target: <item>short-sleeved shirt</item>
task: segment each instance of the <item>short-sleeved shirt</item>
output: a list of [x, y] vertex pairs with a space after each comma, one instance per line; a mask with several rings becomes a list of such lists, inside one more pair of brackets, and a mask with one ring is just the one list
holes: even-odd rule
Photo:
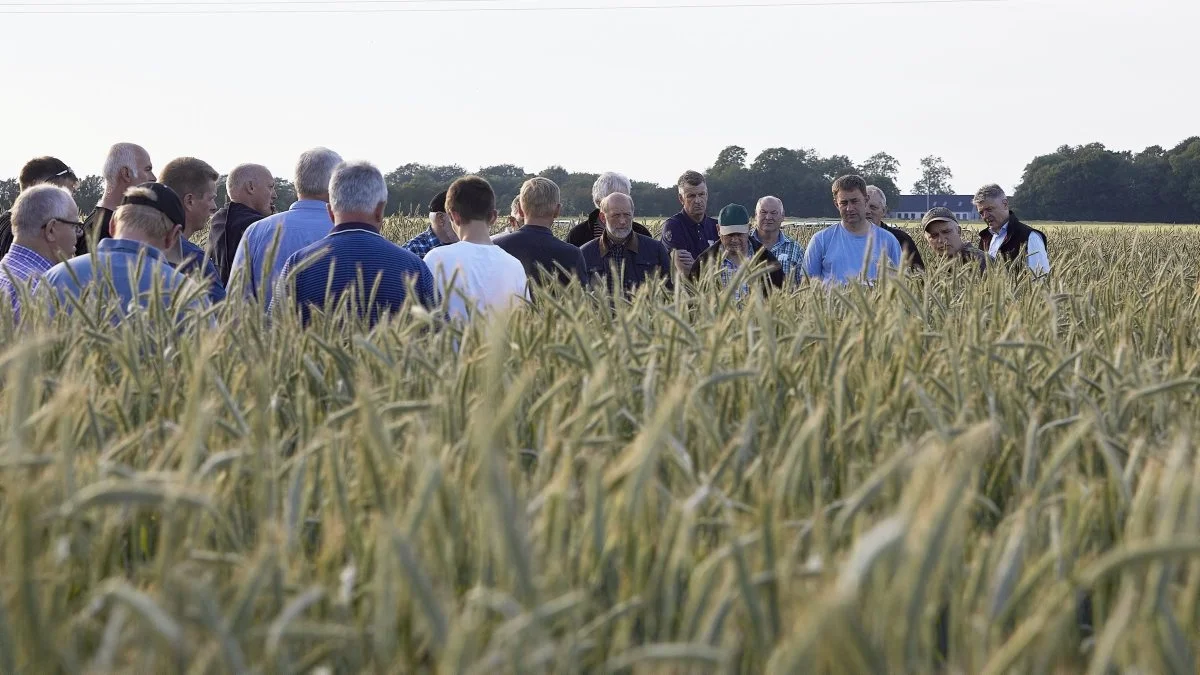
[[463, 319], [468, 316], [469, 306], [480, 312], [505, 309], [515, 306], [523, 299], [529, 299], [526, 270], [521, 262], [498, 246], [461, 241], [433, 249], [425, 257], [424, 261], [434, 276], [435, 290], [438, 294], [449, 293], [449, 311], [452, 319]]
[[835, 283], [843, 283], [861, 276], [866, 261], [866, 279], [877, 279], [879, 263], [884, 258], [893, 266], [898, 266], [901, 259], [901, 249], [898, 241], [893, 235], [872, 223], [863, 235], [852, 234], [841, 222], [815, 234], [809, 242], [804, 258], [805, 273], [808, 277]]

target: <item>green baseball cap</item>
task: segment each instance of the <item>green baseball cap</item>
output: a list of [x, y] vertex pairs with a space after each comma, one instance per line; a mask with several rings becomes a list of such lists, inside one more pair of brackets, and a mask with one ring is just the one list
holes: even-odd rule
[[750, 229], [749, 226], [750, 220], [748, 211], [743, 206], [735, 204], [729, 204], [720, 210], [718, 217], [718, 227], [720, 235], [735, 234], [748, 234]]

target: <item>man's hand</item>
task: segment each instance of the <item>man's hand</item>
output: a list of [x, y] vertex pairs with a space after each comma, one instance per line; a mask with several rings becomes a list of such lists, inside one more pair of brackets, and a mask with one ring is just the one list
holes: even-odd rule
[[694, 258], [689, 251], [681, 249], [673, 249], [672, 254], [677, 269], [683, 276], [688, 274], [694, 262]]

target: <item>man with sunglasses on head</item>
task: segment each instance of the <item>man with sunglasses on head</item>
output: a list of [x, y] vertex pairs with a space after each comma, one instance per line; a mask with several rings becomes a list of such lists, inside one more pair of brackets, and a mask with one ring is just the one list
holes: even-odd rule
[[21, 294], [16, 286], [36, 283], [53, 265], [74, 255], [76, 242], [83, 230], [83, 224], [79, 219], [79, 212], [72, 196], [65, 188], [41, 183], [21, 192], [13, 207], [11, 228], [15, 238], [12, 245], [0, 260], [0, 288], [9, 296], [15, 320], [20, 318]]
[[[36, 185], [49, 184], [63, 188], [73, 193], [78, 182], [78, 178], [71, 168], [57, 158], [47, 156], [35, 158], [26, 163], [19, 174], [19, 190], [24, 191]], [[0, 215], [0, 256], [7, 254], [13, 242], [14, 237], [11, 226], [11, 211], [7, 211]]]

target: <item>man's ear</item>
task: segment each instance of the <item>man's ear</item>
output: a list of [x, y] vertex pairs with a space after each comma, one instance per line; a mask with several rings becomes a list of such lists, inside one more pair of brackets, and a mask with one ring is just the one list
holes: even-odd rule
[[607, 225], [607, 219], [605, 213], [601, 210], [599, 213], [598, 218], [601, 224], [606, 225]]
[[374, 214], [375, 220], [381, 224], [383, 223], [386, 206], [386, 202], [382, 202], [377, 205]]
[[334, 213], [332, 207], [330, 203], [327, 203], [326, 208], [328, 214], [331, 221], [334, 221]]
[[496, 209], [492, 209], [489, 213], [486, 223], [490, 226], [494, 225], [498, 217], [498, 212]]
[[195, 194], [189, 193], [183, 196], [183, 204], [186, 211], [192, 209], [196, 199]]
[[561, 203], [557, 204], [556, 204], [553, 215], [553, 218], [557, 219], [561, 212], [561, 207], [562, 207]]
[[168, 233], [164, 240], [165, 248], [168, 249], [174, 248], [180, 239], [182, 232], [182, 226], [175, 225]]

